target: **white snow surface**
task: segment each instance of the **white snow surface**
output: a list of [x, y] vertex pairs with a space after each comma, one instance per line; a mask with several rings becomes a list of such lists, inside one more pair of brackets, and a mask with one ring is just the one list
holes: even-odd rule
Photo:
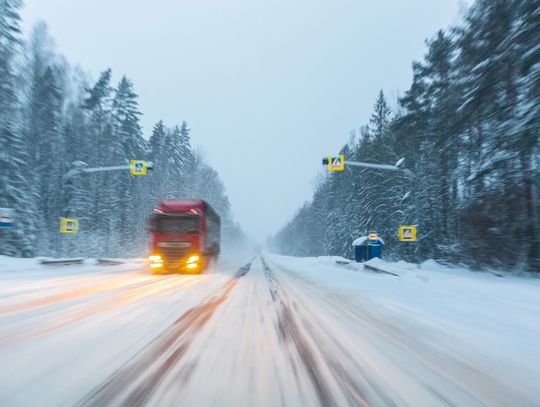
[[[358, 246], [364, 244], [369, 238], [369, 236], [362, 236], [356, 239], [352, 242], [352, 246]], [[384, 240], [380, 237], [377, 237], [377, 240], [384, 245], [385, 244]]]
[[368, 240], [368, 236], [361, 236], [353, 241], [352, 245], [354, 246], [361, 245], [366, 241]]
[[367, 264], [398, 276], [366, 270], [363, 265], [340, 257], [294, 258], [263, 253], [225, 257], [203, 275], [152, 275], [141, 260], [128, 260], [122, 265], [104, 266], [88, 260], [83, 265], [43, 266], [35, 259], [0, 259], [0, 406], [118, 405], [123, 404], [216, 406], [261, 405], [393, 405], [424, 406], [449, 405], [531, 406], [540, 404], [540, 280], [528, 278], [504, 277], [443, 266], [431, 261], [418, 265], [374, 259]]

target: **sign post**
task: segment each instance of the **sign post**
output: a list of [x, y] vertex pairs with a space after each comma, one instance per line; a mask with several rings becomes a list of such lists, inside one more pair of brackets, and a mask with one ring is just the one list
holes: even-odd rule
[[[417, 230], [416, 226], [412, 225], [406, 226], [400, 226], [399, 231], [399, 240], [402, 242], [413, 242], [413, 243], [417, 242]], [[414, 262], [419, 266], [418, 257], [418, 247], [416, 243], [412, 245], [407, 245], [406, 252], [407, 256]]]

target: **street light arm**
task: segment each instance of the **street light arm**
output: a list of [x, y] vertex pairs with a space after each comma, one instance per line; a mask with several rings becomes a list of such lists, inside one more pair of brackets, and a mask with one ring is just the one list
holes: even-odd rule
[[[113, 166], [101, 167], [85, 168], [81, 169], [81, 172], [85, 173], [102, 172], [120, 170], [127, 170], [131, 169], [131, 165], [127, 165]], [[148, 161], [146, 165], [148, 170], [152, 170], [154, 166], [153, 162]]]
[[[86, 163], [79, 161], [72, 163], [75, 167], [62, 176], [62, 181], [64, 184], [68, 181], [74, 176], [79, 174], [86, 173], [102, 172], [120, 170], [129, 170], [132, 165], [106, 166], [108, 167], [93, 167], [89, 168]], [[147, 168], [151, 171], [155, 165], [151, 162], [147, 162]]]
[[61, 180], [64, 185], [74, 176], [79, 174], [82, 172], [81, 169], [75, 168], [76, 169], [72, 169], [62, 176]]
[[82, 173], [86, 173], [103, 172], [107, 171], [124, 170], [128, 170], [132, 167], [129, 165], [122, 165], [120, 166], [99, 167], [90, 168], [86, 168], [81, 170]]
[[379, 169], [387, 170], [392, 171], [403, 171], [402, 169], [396, 166], [392, 165], [382, 164], [378, 164], [361, 162], [349, 161], [345, 161], [346, 166], [347, 165], [361, 167]]
[[[412, 178], [415, 176], [410, 169], [402, 168], [400, 167], [406, 159], [402, 158], [397, 161], [395, 165], [370, 163], [354, 161], [347, 161], [343, 160], [344, 155], [335, 156], [338, 167], [330, 167], [332, 156], [326, 157], [323, 158], [322, 163], [323, 165], [328, 166], [330, 171], [343, 171], [345, 165], [350, 166], [367, 168], [402, 172], [407, 176]], [[338, 161], [338, 159], [342, 160], [344, 161]]]
[[[89, 167], [87, 163], [80, 161], [75, 161], [71, 164], [73, 168], [66, 173], [61, 178], [61, 185], [64, 195], [64, 208], [65, 217], [69, 217], [70, 212], [69, 203], [69, 198], [68, 183], [74, 176], [89, 173], [123, 170], [131, 170], [133, 165], [137, 165], [137, 163], [144, 163], [147, 170], [153, 170], [155, 165], [151, 162], [147, 162], [140, 160], [132, 160], [130, 164], [102, 167]], [[134, 173], [132, 170], [132, 175], [139, 175]], [[143, 174], [140, 175], [146, 175], [146, 170]]]
[[409, 178], [413, 178], [417, 176], [410, 170], [405, 168], [405, 169], [402, 170], [406, 176], [411, 177]]

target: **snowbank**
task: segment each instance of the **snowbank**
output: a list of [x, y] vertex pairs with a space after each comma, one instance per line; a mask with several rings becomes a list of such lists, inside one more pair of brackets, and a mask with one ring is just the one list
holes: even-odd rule
[[392, 263], [379, 259], [370, 260], [367, 264], [398, 272], [400, 277], [374, 272], [352, 272], [351, 268], [357, 271], [363, 270], [362, 263], [353, 263], [347, 266], [331, 265], [330, 258], [297, 258], [273, 255], [271, 259], [274, 263], [322, 286], [335, 290], [350, 298], [354, 298], [395, 318], [409, 320], [421, 326], [427, 326], [437, 332], [431, 334], [439, 340], [465, 344], [475, 352], [485, 355], [497, 355], [511, 363], [519, 362], [523, 368], [538, 373], [540, 362], [540, 279], [510, 276], [502, 278], [490, 273], [478, 273], [462, 267], [451, 268], [432, 261], [423, 262], [421, 267], [401, 261]]

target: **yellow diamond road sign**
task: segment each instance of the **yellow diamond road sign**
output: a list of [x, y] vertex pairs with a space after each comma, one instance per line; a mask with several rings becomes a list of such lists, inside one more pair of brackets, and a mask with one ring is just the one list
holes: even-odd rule
[[143, 176], [147, 175], [147, 162], [143, 160], [131, 160], [131, 174], [138, 176]]
[[78, 220], [74, 219], [66, 218], [61, 217], [63, 218], [60, 218], [60, 231], [61, 233], [70, 234], [74, 234], [78, 232]]
[[333, 156], [329, 156], [328, 161], [328, 167], [329, 171], [343, 171], [345, 167], [344, 159], [344, 155], [342, 154], [343, 155]]
[[416, 235], [417, 233], [416, 226], [401, 226], [399, 230], [399, 237], [400, 241], [415, 241], [417, 240]]

